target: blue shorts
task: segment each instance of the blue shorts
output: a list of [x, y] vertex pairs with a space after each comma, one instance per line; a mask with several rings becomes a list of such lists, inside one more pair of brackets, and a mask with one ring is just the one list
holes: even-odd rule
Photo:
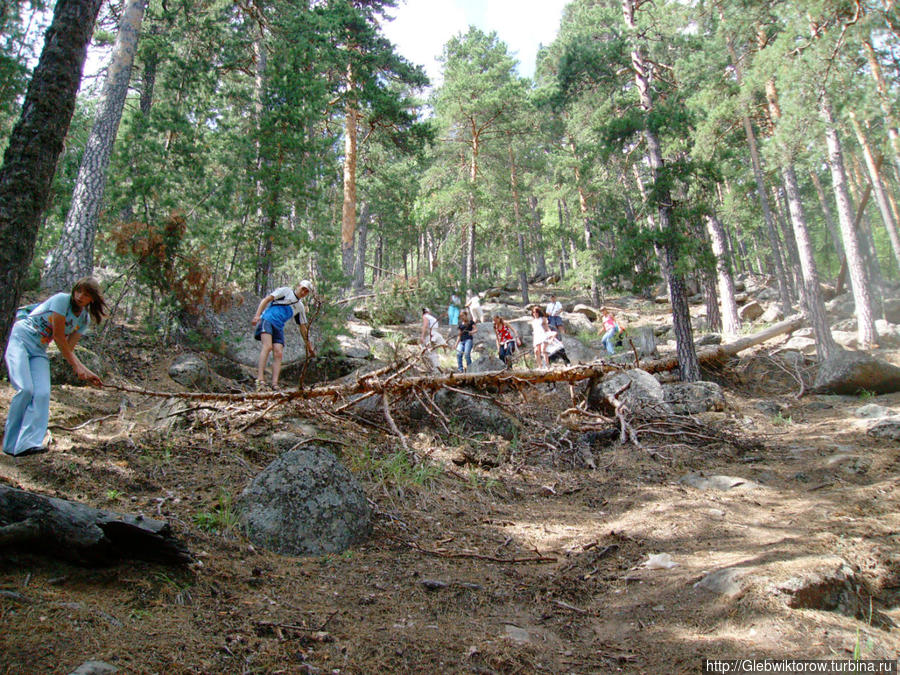
[[563, 323], [563, 319], [559, 316], [547, 316], [548, 324], [552, 328], [560, 327]]
[[284, 345], [285, 343], [284, 331], [283, 326], [280, 326], [266, 319], [261, 319], [257, 324], [254, 336], [255, 340], [261, 340], [261, 336], [263, 333], [267, 333], [271, 335], [273, 344], [279, 344]]

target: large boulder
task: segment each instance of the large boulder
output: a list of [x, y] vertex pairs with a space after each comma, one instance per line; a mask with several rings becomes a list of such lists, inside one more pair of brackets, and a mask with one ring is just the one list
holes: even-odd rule
[[889, 323], [900, 324], [900, 298], [886, 298], [883, 303], [884, 311], [884, 317]]
[[617, 400], [623, 402], [631, 412], [650, 417], [661, 417], [672, 413], [672, 408], [665, 400], [665, 393], [661, 385], [652, 375], [641, 369], [632, 369], [617, 373], [604, 379], [599, 386], [599, 392], [602, 396], [596, 398], [591, 402], [601, 410], [608, 413], [613, 412], [612, 407], [606, 399], [628, 385], [627, 389], [617, 396]]
[[[51, 382], [55, 384], [84, 385], [87, 383], [77, 377], [72, 367], [54, 345], [47, 351], [50, 364]], [[75, 347], [75, 353], [82, 364], [103, 379], [112, 372], [111, 363], [87, 346], [80, 344]]]
[[900, 368], [862, 352], [852, 352], [839, 350], [820, 364], [812, 390], [817, 393], [846, 394], [856, 394], [862, 391], [867, 391], [882, 394], [900, 390]]
[[697, 414], [709, 411], [725, 411], [726, 403], [723, 391], [720, 385], [712, 382], [699, 381], [697, 382], [681, 382], [662, 385], [665, 402], [669, 404], [675, 414]]
[[600, 314], [598, 310], [588, 305], [584, 304], [576, 304], [572, 310], [574, 313], [578, 313], [582, 314], [592, 321], [596, 321], [600, 318]]
[[194, 354], [182, 354], [175, 359], [168, 369], [169, 378], [191, 390], [203, 390], [210, 385], [212, 373], [206, 361]]
[[[223, 311], [217, 312], [205, 307], [195, 319], [195, 328], [207, 339], [217, 344], [228, 358], [248, 366], [257, 366], [260, 350], [260, 342], [254, 339], [254, 329], [251, 322], [261, 299], [250, 293], [239, 293], [234, 295], [230, 307]], [[283, 361], [285, 365], [305, 360], [305, 346], [297, 325], [291, 321], [285, 325], [285, 345]], [[314, 325], [311, 329], [314, 345], [317, 339]]]
[[754, 321], [765, 313], [765, 311], [761, 304], [755, 300], [753, 300], [740, 307], [738, 311], [739, 316], [742, 321]]
[[249, 539], [256, 545], [287, 555], [318, 555], [341, 552], [366, 538], [370, 530], [370, 513], [365, 494], [357, 481], [326, 448], [308, 446], [283, 454], [257, 475], [240, 496], [236, 504], [240, 520]]
[[568, 312], [565, 311], [560, 314], [564, 322], [564, 330], [569, 333], [588, 332], [597, 332], [597, 326], [587, 316], [582, 313]]
[[825, 308], [829, 316], [833, 320], [846, 319], [853, 316], [855, 307], [854, 300], [850, 293], [845, 293], [830, 300], [825, 303]]
[[[441, 389], [434, 395], [434, 401], [445, 414], [453, 421], [458, 422], [468, 433], [481, 432], [495, 433], [507, 439], [511, 439], [515, 437], [518, 431], [518, 422], [493, 405], [483, 399], [474, 398], [451, 390]], [[430, 413], [419, 401], [410, 404], [407, 413], [414, 422], [426, 422], [432, 419]]]
[[647, 325], [635, 326], [629, 325], [621, 335], [622, 349], [629, 354], [633, 354], [632, 344], [635, 349], [636, 348], [640, 359], [658, 356], [656, 333], [654, 327]]

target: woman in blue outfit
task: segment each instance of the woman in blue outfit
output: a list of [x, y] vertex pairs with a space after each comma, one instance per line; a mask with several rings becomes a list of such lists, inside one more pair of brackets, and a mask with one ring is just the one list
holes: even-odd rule
[[474, 335], [477, 331], [477, 327], [475, 323], [470, 317], [468, 311], [463, 310], [460, 315], [458, 326], [458, 337], [456, 347], [457, 354], [458, 372], [464, 372], [463, 359], [465, 356], [466, 361], [465, 372], [472, 363], [471, 354], [474, 342]]
[[19, 316], [12, 329], [5, 355], [5, 360], [10, 380], [16, 392], [10, 404], [3, 441], [3, 451], [9, 455], [21, 457], [46, 451], [42, 443], [48, 427], [50, 394], [50, 366], [46, 350], [51, 341], [55, 342], [61, 353], [74, 370], [77, 377], [96, 386], [102, 386], [102, 380], [79, 360], [74, 350], [82, 335], [87, 332], [91, 319], [98, 325], [106, 313], [106, 304], [97, 281], [92, 278], [85, 278], [76, 282], [70, 293], [58, 293]]

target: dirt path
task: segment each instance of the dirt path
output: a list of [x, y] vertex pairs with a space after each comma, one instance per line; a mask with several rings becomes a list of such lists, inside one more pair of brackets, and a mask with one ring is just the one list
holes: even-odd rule
[[[140, 413], [152, 404], [135, 400], [120, 417], [74, 432], [57, 432], [52, 452], [31, 458], [0, 460], [0, 480], [115, 510], [165, 517], [199, 557], [201, 564], [187, 571], [138, 562], [102, 570], [81, 569], [33, 555], [3, 552], [0, 570], [0, 673], [68, 673], [88, 658], [108, 661], [126, 673], [697, 673], [703, 657], [850, 658], [857, 648], [865, 658], [897, 658], [897, 604], [900, 522], [896, 482], [900, 459], [897, 444], [870, 438], [854, 410], [869, 401], [900, 411], [900, 395], [873, 398], [813, 397], [769, 415], [755, 407], [759, 400], [729, 391], [729, 409], [704, 418], [765, 440], [760, 451], [745, 451], [718, 442], [699, 449], [674, 443], [662, 461], [628, 445], [594, 449], [598, 470], [576, 468], [572, 458], [528, 448], [524, 438], [501, 466], [488, 470], [448, 462], [456, 450], [426, 430], [410, 430], [410, 441], [440, 469], [431, 480], [384, 472], [373, 459], [396, 453], [396, 439], [354, 429], [351, 433], [284, 409], [241, 435], [208, 424], [165, 431], [148, 429]], [[227, 526], [230, 501], [276, 455], [266, 438], [275, 430], [300, 432], [351, 439], [330, 446], [361, 479], [376, 510], [373, 535], [365, 545], [339, 556], [292, 558], [258, 550]], [[51, 421], [70, 425], [120, 409], [120, 395], [56, 386]], [[566, 396], [534, 391], [521, 406], [523, 416], [550, 421]], [[732, 489], [699, 489], [679, 481], [694, 473], [743, 479]], [[708, 591], [696, 584], [722, 568], [732, 568], [733, 596]], [[676, 566], [654, 570], [643, 565], [654, 554], [668, 554]], [[12, 391], [0, 386], [0, 409], [6, 409]], [[798, 601], [790, 589], [811, 588]]]

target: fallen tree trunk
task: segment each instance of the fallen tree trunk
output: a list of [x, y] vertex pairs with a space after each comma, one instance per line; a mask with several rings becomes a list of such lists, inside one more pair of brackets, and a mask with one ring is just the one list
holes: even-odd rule
[[[524, 385], [557, 382], [575, 383], [579, 381], [600, 378], [607, 373], [638, 367], [650, 373], [664, 372], [678, 368], [677, 356], [638, 362], [627, 366], [602, 360], [584, 364], [555, 369], [489, 371], [482, 373], [455, 373], [437, 376], [431, 375], [408, 377], [396, 377], [400, 374], [388, 367], [360, 376], [355, 382], [270, 393], [222, 394], [157, 392], [113, 385], [109, 388], [156, 397], [173, 397], [200, 400], [244, 401], [249, 400], [269, 400], [288, 401], [300, 399], [332, 398], [339, 399], [361, 394], [367, 395], [388, 393], [401, 396], [411, 391], [433, 391], [446, 387], [481, 388], [503, 386], [514, 388]], [[763, 331], [726, 344], [699, 350], [696, 355], [701, 363], [721, 361], [746, 349], [783, 334], [794, 332], [805, 323], [805, 319], [798, 315], [776, 324]]]
[[173, 537], [168, 523], [144, 517], [101, 510], [82, 504], [0, 485], [0, 546], [33, 549], [82, 565], [108, 565], [127, 559], [135, 559], [180, 564], [192, 562], [193, 558], [185, 545]]

